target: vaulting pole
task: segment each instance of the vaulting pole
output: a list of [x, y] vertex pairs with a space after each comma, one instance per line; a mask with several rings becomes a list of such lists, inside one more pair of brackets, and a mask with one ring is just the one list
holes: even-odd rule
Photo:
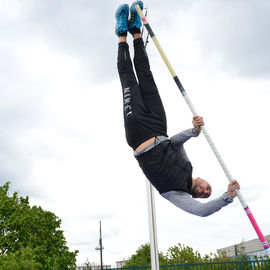
[[[189, 107], [194, 116], [198, 115], [186, 92], [174, 70], [165, 54], [158, 41], [147, 20], [139, 6], [140, 5], [136, 5], [135, 7], [138, 13], [142, 20], [145, 27], [149, 33], [160, 54], [164, 61], [181, 93]], [[259, 227], [252, 213], [239, 190], [235, 189], [237, 196], [245, 211], [250, 221], [260, 240], [262, 245], [266, 252], [270, 259], [270, 252], [269, 245], [267, 241]], [[206, 126], [202, 126], [201, 129], [204, 135], [215, 155], [230, 183], [234, 179], [230, 173], [225, 163], [215, 145], [205, 127]]]

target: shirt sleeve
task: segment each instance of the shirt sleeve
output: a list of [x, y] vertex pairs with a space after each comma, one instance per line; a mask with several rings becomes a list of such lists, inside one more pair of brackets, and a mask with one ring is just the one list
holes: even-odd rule
[[161, 195], [172, 203], [177, 207], [191, 214], [196, 215], [201, 217], [205, 217], [210, 215], [218, 211], [225, 206], [229, 204], [233, 201], [233, 197], [226, 193], [225, 193], [219, 197], [210, 201], [206, 203], [202, 203], [192, 198], [188, 193], [179, 191], [168, 191], [170, 192], [162, 193]]
[[192, 137], [197, 137], [199, 134], [198, 130], [197, 132], [193, 127], [192, 129], [188, 129], [181, 132], [175, 135], [170, 138], [171, 142], [177, 146], [178, 145], [180, 145], [184, 143]]

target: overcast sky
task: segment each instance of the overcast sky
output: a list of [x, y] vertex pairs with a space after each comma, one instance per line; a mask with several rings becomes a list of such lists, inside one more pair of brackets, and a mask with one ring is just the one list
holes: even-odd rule
[[[1, 185], [11, 180], [11, 189], [23, 196], [29, 195], [31, 203], [53, 212], [62, 220], [62, 225], [70, 250], [79, 249], [78, 263], [83, 263], [86, 258], [99, 264], [99, 254], [95, 249], [98, 244], [100, 219], [102, 223], [105, 264], [112, 264], [133, 254], [140, 245], [149, 242], [145, 178], [125, 141], [123, 123], [121, 89], [116, 67], [117, 39], [115, 32], [115, 9], [122, 3], [115, 0], [108, 1], [78, 0], [0, 0], [0, 177]], [[204, 117], [207, 128], [233, 176], [240, 182], [243, 194], [264, 234], [270, 234], [269, 196], [270, 192], [269, 160], [270, 144], [269, 140], [270, 62], [270, 1], [235, 0], [231, 1], [197, 0], [150, 0], [144, 3], [148, 6], [148, 20], [166, 54], [200, 115]], [[164, 252], [170, 247], [179, 243], [189, 245], [203, 254], [257, 237], [238, 200], [210, 217], [202, 218], [185, 213], [165, 200], [155, 192], [159, 249]], [[152, 69], [167, 113], [168, 123], [168, 133], [172, 135], [191, 126], [192, 116], [151, 40], [147, 47]], [[210, 181], [213, 187], [213, 199], [226, 191], [228, 181], [202, 134], [201, 136], [186, 143], [186, 150], [193, 164], [195, 175]], [[129, 41], [132, 55], [132, 37]]]

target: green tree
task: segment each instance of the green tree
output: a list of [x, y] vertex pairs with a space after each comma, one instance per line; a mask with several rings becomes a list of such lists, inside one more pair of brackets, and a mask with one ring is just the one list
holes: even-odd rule
[[87, 257], [85, 264], [85, 265], [87, 269], [88, 270], [92, 270], [92, 266], [90, 261]]
[[244, 245], [244, 240], [242, 240], [240, 244], [236, 245], [235, 246], [236, 260], [244, 261], [248, 261], [249, 260], [249, 256], [246, 254], [245, 249], [246, 249]]
[[[124, 267], [125, 267], [146, 266], [151, 265], [150, 245], [150, 244], [148, 243], [145, 244], [140, 246], [136, 252], [136, 253], [131, 256], [129, 260], [125, 263]], [[165, 256], [164, 256], [162, 252], [160, 252], [159, 255], [159, 261], [160, 265], [162, 265], [167, 264], [167, 260]]]
[[[67, 244], [62, 230], [60, 230], [61, 220], [53, 213], [49, 211], [44, 211], [41, 207], [35, 206], [30, 206], [28, 197], [19, 197], [16, 191], [11, 197], [9, 193], [9, 183], [7, 183], [0, 187], [0, 264], [9, 261], [10, 263], [13, 259], [14, 264], [22, 263], [20, 264], [32, 263], [34, 269], [60, 270], [67, 269], [75, 269], [76, 265], [76, 256], [79, 251], [70, 252], [66, 244]], [[32, 269], [30, 266], [26, 269]], [[16, 263], [16, 258], [18, 259]], [[13, 269], [18, 269], [14, 267]]]
[[28, 248], [22, 248], [21, 250], [3, 255], [4, 254], [0, 254], [0, 269], [11, 270], [32, 270], [41, 269], [42, 265], [36, 261], [35, 260], [35, 255], [32, 249]]
[[223, 251], [223, 252], [219, 254], [215, 253], [212, 253], [212, 252], [208, 255], [207, 253], [203, 258], [203, 262], [228, 262], [233, 261], [233, 259], [229, 258], [226, 253], [226, 252]]
[[166, 255], [167, 259], [169, 264], [173, 264], [190, 263], [196, 263], [203, 262], [203, 258], [199, 252], [198, 251], [194, 251], [193, 248], [184, 245], [179, 243], [179, 244], [169, 248]]

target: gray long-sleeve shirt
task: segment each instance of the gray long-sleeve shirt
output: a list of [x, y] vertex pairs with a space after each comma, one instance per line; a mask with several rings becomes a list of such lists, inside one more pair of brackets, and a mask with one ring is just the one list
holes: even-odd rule
[[176, 206], [181, 209], [191, 214], [197, 215], [198, 216], [205, 217], [210, 215], [218, 211], [223, 207], [227, 205], [233, 201], [233, 199], [229, 194], [225, 193], [221, 196], [206, 203], [202, 203], [191, 197], [188, 193], [179, 191], [168, 191], [170, 192], [162, 193], [161, 196], [168, 200]]
[[[203, 217], [208, 216], [218, 211], [223, 207], [227, 205], [233, 201], [233, 197], [226, 193], [217, 198], [210, 201], [206, 203], [202, 203], [198, 201], [191, 197], [188, 193], [180, 191], [169, 191], [160, 195], [168, 200], [176, 206], [181, 209], [191, 214]], [[170, 138], [172, 143], [177, 146], [182, 156], [189, 160], [184, 149], [183, 145], [186, 141], [192, 137], [196, 137], [200, 134], [194, 129], [190, 129], [182, 132]]]

